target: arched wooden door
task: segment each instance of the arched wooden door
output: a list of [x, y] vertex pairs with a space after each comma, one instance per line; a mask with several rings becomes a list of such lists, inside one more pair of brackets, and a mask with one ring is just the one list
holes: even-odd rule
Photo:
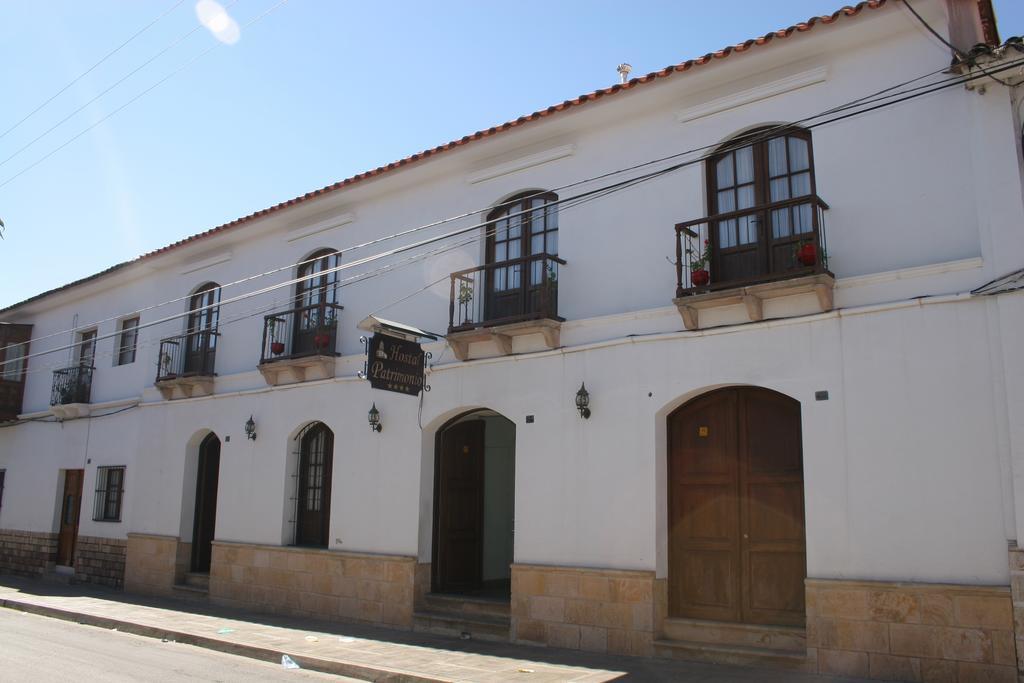
[[669, 536], [669, 616], [760, 624], [803, 625], [805, 620], [804, 587], [806, 568], [800, 405], [797, 401], [767, 389], [742, 387], [717, 390], [691, 401], [668, 416]]

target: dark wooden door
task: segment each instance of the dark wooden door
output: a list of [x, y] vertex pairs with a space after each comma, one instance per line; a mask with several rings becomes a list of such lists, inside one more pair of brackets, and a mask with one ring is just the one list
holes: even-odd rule
[[221, 444], [219, 439], [211, 433], [201, 444], [198, 463], [191, 562], [191, 572], [210, 572], [212, 549], [215, 532], [220, 453]]
[[58, 540], [57, 557], [57, 565], [72, 566], [78, 531], [83, 481], [83, 470], [66, 470], [65, 475]]
[[453, 592], [478, 588], [482, 585], [483, 559], [484, 448], [485, 423], [481, 420], [471, 420], [448, 427], [442, 434], [438, 460], [437, 491], [437, 540], [435, 548], [435, 590], [442, 592]]
[[323, 423], [318, 423], [302, 435], [298, 478], [298, 507], [296, 545], [302, 545], [326, 547], [329, 543], [329, 522], [331, 491], [333, 451], [333, 433]]
[[804, 623], [805, 536], [800, 413], [798, 402], [766, 389], [738, 388], [715, 391], [691, 402], [669, 416], [669, 616], [763, 624], [800, 625]]

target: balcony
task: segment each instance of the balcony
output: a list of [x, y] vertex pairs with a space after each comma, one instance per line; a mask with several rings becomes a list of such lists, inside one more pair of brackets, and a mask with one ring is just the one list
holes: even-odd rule
[[22, 409], [27, 361], [32, 325], [4, 322], [0, 322], [0, 422], [16, 420]]
[[525, 257], [487, 264], [451, 274], [448, 340], [458, 360], [468, 360], [471, 344], [492, 343], [503, 356], [513, 354], [513, 338], [538, 334], [547, 348], [557, 348], [560, 343], [560, 325], [565, 320], [557, 315], [559, 267], [566, 264], [565, 260], [550, 254], [542, 253]]
[[0, 378], [0, 422], [16, 420], [18, 415], [22, 412], [22, 402], [24, 390], [24, 380], [17, 381], [4, 379]]
[[833, 307], [834, 275], [829, 271], [824, 213], [830, 207], [819, 197], [810, 195], [702, 218], [676, 225], [676, 295], [673, 300], [688, 330], [830, 311]]
[[343, 306], [331, 303], [318, 303], [276, 313], [265, 316], [264, 321], [259, 369], [268, 384], [275, 385], [333, 377], [335, 372], [338, 320]]
[[78, 417], [89, 413], [87, 405], [90, 401], [91, 385], [94, 367], [84, 365], [78, 365], [54, 371], [50, 404], [52, 413], [60, 418]]
[[213, 394], [215, 357], [219, 332], [214, 329], [203, 329], [161, 340], [155, 385], [166, 400]]

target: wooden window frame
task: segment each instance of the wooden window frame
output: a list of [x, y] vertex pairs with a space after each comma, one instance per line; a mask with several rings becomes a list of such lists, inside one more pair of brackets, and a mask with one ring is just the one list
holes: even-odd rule
[[[98, 328], [93, 328], [79, 332], [77, 346], [78, 354], [77, 365], [84, 367], [94, 368], [97, 349]], [[88, 359], [89, 363], [85, 363], [85, 350], [87, 344], [91, 344], [91, 353]]]
[[[124, 482], [127, 467], [123, 465], [96, 467], [95, 497], [93, 515], [93, 521], [102, 522], [112, 522], [117, 523], [121, 522], [125, 487]], [[112, 487], [110, 481], [110, 475], [114, 470], [119, 472], [116, 486]]]
[[[748, 278], [726, 278], [723, 282], [740, 284], [770, 279], [776, 274], [769, 252], [773, 242], [784, 238], [774, 238], [772, 234], [771, 212], [767, 207], [771, 205], [771, 177], [768, 149], [769, 142], [777, 138], [798, 137], [807, 143], [809, 186], [809, 192], [794, 198], [807, 197], [809, 203], [813, 203], [817, 196], [816, 175], [812, 132], [797, 126], [776, 130], [769, 137], [764, 135], [771, 129], [765, 128], [750, 131], [726, 143], [705, 162], [708, 226], [707, 236], [711, 249], [711, 284], [722, 282], [717, 274], [722, 272], [722, 256], [749, 247], [751, 243], [720, 247], [718, 226], [715, 217], [727, 213], [719, 210], [717, 164], [728, 155], [747, 147], [752, 147], [753, 169], [754, 203], [748, 213], [758, 216], [756, 245], [759, 274]], [[812, 208], [812, 231], [806, 234], [810, 240], [820, 231], [816, 211]], [[734, 154], [733, 159], [733, 185], [726, 189], [738, 188]], [[801, 171], [792, 172], [788, 155], [786, 177], [790, 178]]]
[[[140, 322], [140, 316], [136, 316], [120, 320], [120, 328], [118, 338], [118, 350], [115, 360], [115, 366], [120, 366], [134, 363], [136, 359], [139, 326]], [[132, 323], [130, 327], [127, 324]]]

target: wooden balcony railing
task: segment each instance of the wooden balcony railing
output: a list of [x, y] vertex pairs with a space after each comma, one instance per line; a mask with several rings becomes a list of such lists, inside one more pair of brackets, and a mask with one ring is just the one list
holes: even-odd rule
[[[824, 213], [830, 207], [819, 196], [809, 195], [688, 221], [676, 225], [676, 298], [759, 283], [828, 272], [828, 257]], [[722, 229], [733, 230], [741, 222], [749, 236], [753, 236], [753, 241], [735, 240], [736, 244], [723, 244]], [[700, 262], [706, 252], [712, 257], [705, 263]]]
[[94, 368], [90, 366], [80, 365], [54, 371], [50, 405], [66, 405], [76, 403], [90, 403], [91, 384]]
[[343, 306], [337, 304], [321, 303], [279, 312], [265, 316], [263, 330], [260, 364], [315, 355], [336, 355], [338, 320]]
[[530, 320], [543, 319], [563, 320], [557, 316], [558, 267], [566, 264], [565, 260], [550, 254], [542, 253], [526, 257], [492, 263], [452, 273], [451, 278], [449, 317], [449, 333]]
[[160, 345], [156, 382], [166, 381], [186, 377], [213, 376], [217, 342], [220, 333], [215, 329], [202, 329], [173, 337], [162, 339]]

